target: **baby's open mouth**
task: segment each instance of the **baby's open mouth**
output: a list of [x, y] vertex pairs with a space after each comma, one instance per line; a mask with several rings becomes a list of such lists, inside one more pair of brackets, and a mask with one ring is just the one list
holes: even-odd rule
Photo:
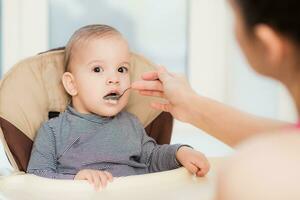
[[129, 90], [130, 88], [131, 90], [131, 87], [127, 87], [129, 88], [125, 89], [121, 94], [120, 91], [116, 90], [113, 90], [111, 91], [102, 98], [107, 102], [111, 104], [117, 104], [119, 99], [125, 94], [125, 92]]
[[119, 92], [115, 91], [117, 92], [111, 92], [104, 96], [103, 99], [106, 100], [119, 100], [120, 96], [121, 96]]

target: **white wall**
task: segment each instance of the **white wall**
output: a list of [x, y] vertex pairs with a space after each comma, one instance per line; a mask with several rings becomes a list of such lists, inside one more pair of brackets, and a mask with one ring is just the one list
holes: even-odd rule
[[225, 1], [221, 0], [190, 0], [189, 27], [189, 36], [188, 65], [188, 75], [191, 85], [198, 93], [221, 101], [225, 101], [226, 91], [227, 67], [226, 62], [226, 40], [228, 37], [228, 25], [225, 6]]
[[2, 67], [3, 65], [2, 73], [6, 72], [11, 68], [13, 64], [26, 57], [31, 56], [43, 51], [47, 50], [48, 46], [48, 13], [47, 0], [2, 0], [2, 16], [3, 28], [2, 26], [3, 34], [3, 46], [2, 53], [3, 51], [2, 59], [3, 57]]
[[[188, 50], [188, 59], [187, 74], [191, 85], [197, 93], [217, 100], [222, 102], [226, 102], [227, 92], [227, 80], [228, 66], [226, 63], [227, 40], [230, 28], [228, 25], [228, 10], [226, 6], [226, 1], [220, 0], [210, 1], [212, 0], [189, 0], [189, 7]], [[228, 146], [213, 138], [202, 131], [190, 125], [175, 121], [174, 132], [172, 140], [173, 143], [187, 143], [209, 156], [222, 156], [232, 152]]]

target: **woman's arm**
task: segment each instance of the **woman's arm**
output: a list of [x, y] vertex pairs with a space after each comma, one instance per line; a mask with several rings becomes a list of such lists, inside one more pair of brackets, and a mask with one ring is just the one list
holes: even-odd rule
[[173, 117], [181, 121], [189, 123], [205, 131], [209, 134], [232, 146], [251, 136], [264, 132], [271, 132], [275, 130], [289, 125], [287, 123], [255, 116], [245, 113], [231, 107], [208, 98], [197, 95], [192, 89], [185, 78], [176, 74], [169, 73], [163, 67], [159, 71], [149, 72], [142, 75], [142, 81], [137, 81], [132, 84], [132, 88], [138, 90], [143, 95], [163, 97], [169, 102], [165, 103], [153, 103], [152, 107], [171, 113]]
[[269, 119], [252, 115], [221, 103], [208, 98], [203, 97], [196, 95], [192, 95], [191, 104], [185, 106], [190, 114], [187, 120], [190, 123], [222, 141], [228, 145], [233, 146], [237, 144], [243, 140], [260, 133], [270, 132], [289, 126], [289, 124], [284, 122]]

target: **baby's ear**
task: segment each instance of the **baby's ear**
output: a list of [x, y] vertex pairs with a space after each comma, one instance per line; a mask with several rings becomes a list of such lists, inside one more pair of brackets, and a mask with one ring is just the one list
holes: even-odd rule
[[74, 96], [76, 96], [78, 92], [77, 89], [74, 77], [70, 72], [65, 72], [62, 77], [62, 81], [65, 89], [69, 95]]

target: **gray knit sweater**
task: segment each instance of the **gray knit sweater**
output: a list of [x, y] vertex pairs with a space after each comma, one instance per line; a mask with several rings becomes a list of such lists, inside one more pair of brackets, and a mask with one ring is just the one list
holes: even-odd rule
[[92, 114], [83, 114], [79, 113], [69, 105], [65, 112], [61, 113], [58, 117], [49, 120], [43, 124], [39, 130], [33, 146], [27, 172], [40, 176], [59, 179], [73, 179], [77, 172], [83, 169], [90, 169], [105, 170], [111, 172], [114, 177], [149, 173], [173, 169], [180, 166], [176, 159], [176, 151], [182, 145], [157, 145], [155, 141], [146, 134], [143, 127], [135, 116], [127, 112], [122, 112], [113, 117], [103, 117]]

